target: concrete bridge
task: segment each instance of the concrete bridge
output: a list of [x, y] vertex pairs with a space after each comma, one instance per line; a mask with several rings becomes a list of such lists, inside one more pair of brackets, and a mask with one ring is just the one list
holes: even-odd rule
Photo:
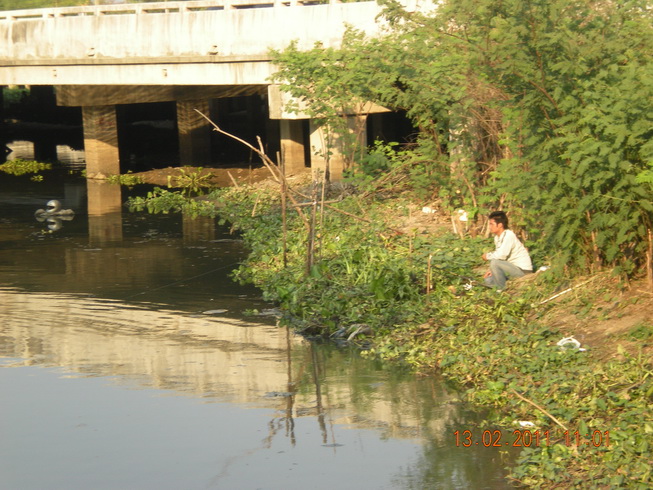
[[[319, 3], [296, 0], [201, 0], [42, 9], [0, 12], [0, 85], [54, 86], [58, 105], [82, 107], [88, 177], [95, 178], [121, 173], [118, 143], [119, 125], [116, 116], [116, 105], [168, 101], [175, 101], [181, 164], [202, 165], [210, 161], [210, 125], [194, 109], [215, 117], [216, 100], [241, 96], [256, 96], [267, 102], [268, 132], [262, 138], [279, 148], [287, 168], [291, 170], [308, 165], [315, 169], [324, 168], [324, 131], [310, 120], [306, 132], [306, 116], [283, 112], [283, 94], [268, 80], [275, 70], [268, 49], [282, 49], [295, 39], [300, 49], [311, 49], [317, 41], [326, 47], [338, 47], [347, 23], [373, 36], [379, 34], [382, 26], [375, 20], [381, 9], [375, 2], [343, 3]], [[334, 177], [343, 171], [343, 157], [337, 153], [329, 158]], [[384, 110], [369, 104], [350, 117], [354, 123], [366, 114]]]

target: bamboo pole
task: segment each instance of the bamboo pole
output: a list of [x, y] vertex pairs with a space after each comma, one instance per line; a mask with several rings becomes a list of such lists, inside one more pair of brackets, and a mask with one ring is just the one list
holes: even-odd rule
[[260, 198], [260, 194], [258, 194], [255, 203], [252, 210], [251, 216], [252, 218], [255, 217], [257, 208], [259, 203]]
[[239, 188], [239, 186], [237, 182], [229, 171], [227, 171], [227, 173], [231, 180], [235, 188]]
[[564, 424], [551, 414], [539, 405], [525, 397], [512, 388], [510, 391], [517, 396], [517, 397], [533, 406], [539, 410], [547, 416], [554, 422], [566, 431], [570, 430]]
[[286, 187], [285, 168], [285, 162], [277, 151], [277, 159], [280, 165], [281, 173], [282, 176], [281, 185], [282, 229], [283, 264], [284, 268], [288, 267], [287, 266], [287, 235], [286, 196], [287, 191]]
[[648, 281], [648, 287], [653, 293], [653, 232], [650, 228], [646, 230], [648, 234], [648, 250], [646, 253], [646, 274]]
[[311, 212], [311, 216], [307, 244], [306, 274], [309, 275], [313, 264], [314, 264], [315, 236], [316, 226], [317, 202], [317, 185], [315, 182], [313, 185], [313, 200]]

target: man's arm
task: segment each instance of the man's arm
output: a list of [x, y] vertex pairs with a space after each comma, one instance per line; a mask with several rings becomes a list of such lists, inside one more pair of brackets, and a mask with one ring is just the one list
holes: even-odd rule
[[509, 230], [505, 230], [502, 237], [501, 242], [499, 246], [495, 251], [485, 254], [485, 260], [507, 260], [512, 250], [517, 239], [515, 234]]

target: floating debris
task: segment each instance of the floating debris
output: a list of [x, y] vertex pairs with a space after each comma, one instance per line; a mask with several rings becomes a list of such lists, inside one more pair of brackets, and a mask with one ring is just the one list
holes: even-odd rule
[[70, 217], [74, 216], [74, 211], [71, 209], [62, 209], [60, 201], [56, 200], [51, 200], [46, 203], [46, 209], [39, 209], [35, 212], [35, 216], [43, 218], [54, 216], [63, 217]]
[[271, 316], [279, 318], [283, 315], [280, 309], [276, 308], [271, 308], [269, 309], [263, 309], [256, 313], [257, 316]]

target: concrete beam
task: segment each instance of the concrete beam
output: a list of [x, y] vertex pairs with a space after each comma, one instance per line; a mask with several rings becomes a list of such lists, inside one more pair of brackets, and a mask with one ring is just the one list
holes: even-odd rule
[[132, 85], [119, 86], [113, 85], [61, 85], [56, 87], [57, 106], [86, 106], [109, 105], [179, 101], [234, 97], [258, 94], [262, 95], [267, 93], [267, 85], [219, 86], [194, 85], [190, 86]]
[[140, 64], [136, 62], [132, 63], [122, 63], [63, 65], [57, 65], [57, 60], [49, 60], [42, 65], [12, 64], [0, 60], [0, 85], [134, 85], [138, 84], [149, 85], [243, 85], [267, 84], [275, 69], [270, 62], [212, 63], [208, 62], [198, 63], [180, 61], [176, 62]]
[[[299, 119], [310, 119], [311, 117], [306, 101], [294, 97], [288, 93], [281, 90], [280, 85], [271, 85], [267, 86], [268, 94], [269, 113], [271, 119], [288, 119], [292, 120]], [[350, 115], [359, 114], [386, 113], [391, 110], [370, 102], [357, 102], [353, 101], [351, 106], [343, 109], [342, 114]], [[298, 110], [296, 112], [292, 112], [288, 109], [291, 105]]]

